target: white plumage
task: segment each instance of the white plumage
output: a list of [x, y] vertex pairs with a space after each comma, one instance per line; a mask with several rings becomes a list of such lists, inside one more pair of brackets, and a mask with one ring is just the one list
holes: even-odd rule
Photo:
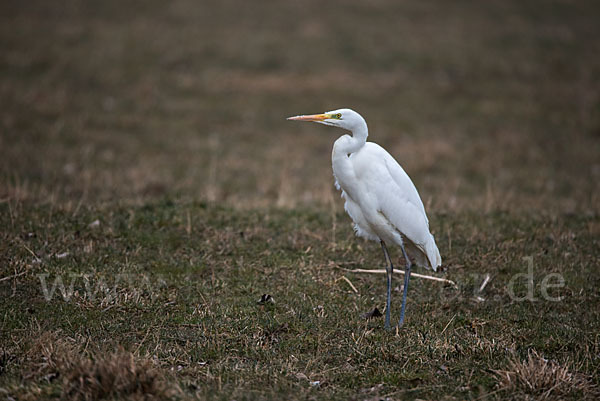
[[345, 200], [345, 209], [354, 222], [357, 235], [372, 240], [400, 245], [404, 243], [408, 253], [418, 265], [436, 270], [441, 264], [441, 258], [433, 237], [429, 231], [429, 225], [423, 204], [414, 185], [402, 168], [385, 149], [374, 143], [368, 142], [357, 151], [346, 156], [336, 140], [332, 157], [332, 164], [337, 187], [342, 190], [342, 196]]
[[373, 241], [380, 241], [388, 264], [388, 295], [386, 313], [386, 327], [389, 327], [392, 264], [385, 243], [392, 243], [401, 247], [407, 262], [402, 309], [399, 327], [403, 323], [406, 295], [410, 273], [410, 256], [417, 265], [436, 270], [441, 264], [441, 257], [433, 236], [429, 230], [429, 222], [422, 202], [416, 188], [407, 174], [392, 156], [383, 147], [371, 142], [366, 142], [368, 134], [367, 124], [361, 115], [350, 109], [339, 109], [321, 114], [291, 117], [290, 120], [311, 121], [342, 128], [350, 131], [352, 135], [345, 134], [333, 143], [332, 164], [336, 187], [342, 191], [342, 196], [345, 200], [345, 209], [353, 221], [356, 234]]

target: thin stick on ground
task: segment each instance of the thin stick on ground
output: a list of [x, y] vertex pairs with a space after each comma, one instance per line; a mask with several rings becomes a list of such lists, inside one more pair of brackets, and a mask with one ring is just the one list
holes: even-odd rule
[[27, 273], [27, 270], [26, 270], [19, 273], [9, 276], [1, 278], [0, 277], [0, 282], [6, 281], [23, 275]]
[[[434, 281], [442, 282], [450, 284], [455, 287], [457, 286], [454, 281], [442, 278], [415, 273], [411, 272], [411, 277], [426, 279]], [[349, 272], [358, 273], [386, 274], [386, 269], [342, 269]], [[394, 269], [393, 273], [405, 274], [405, 271], [397, 269]]]
[[349, 285], [355, 293], [357, 293], [359, 292], [356, 288], [351, 282], [349, 279], [344, 276], [341, 276], [337, 281], [339, 281], [341, 279], [345, 280]]

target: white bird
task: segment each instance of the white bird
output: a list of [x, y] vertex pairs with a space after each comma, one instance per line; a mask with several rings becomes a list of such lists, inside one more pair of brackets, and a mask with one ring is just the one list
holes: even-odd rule
[[351, 135], [345, 134], [335, 141], [332, 153], [332, 165], [336, 188], [342, 190], [342, 197], [345, 201], [344, 208], [353, 221], [356, 235], [371, 240], [380, 242], [386, 260], [387, 290], [385, 325], [386, 329], [390, 329], [391, 284], [393, 269], [393, 265], [385, 243], [399, 245], [406, 261], [402, 306], [398, 327], [402, 326], [404, 320], [406, 301], [411, 265], [409, 254], [417, 265], [435, 270], [441, 265], [441, 257], [433, 236], [430, 232], [428, 219], [424, 207], [417, 190], [412, 181], [395, 159], [383, 148], [375, 143], [366, 141], [368, 134], [368, 127], [363, 117], [353, 110], [345, 108], [319, 114], [295, 116], [287, 120], [310, 121], [341, 128], [350, 131]]

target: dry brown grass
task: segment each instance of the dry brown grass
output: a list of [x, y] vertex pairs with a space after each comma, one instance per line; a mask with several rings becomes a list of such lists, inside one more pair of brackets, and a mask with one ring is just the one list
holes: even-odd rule
[[20, 364], [23, 379], [37, 381], [52, 381], [71, 369], [73, 365], [79, 357], [77, 346], [63, 337], [59, 333], [51, 332], [44, 332], [36, 336], [32, 337], [29, 344], [25, 346], [26, 350]]
[[11, 389], [13, 393], [28, 399], [34, 399], [42, 394], [40, 384], [56, 382], [62, 385], [61, 400], [86, 401], [109, 399], [155, 400], [169, 399], [178, 393], [178, 389], [169, 385], [165, 373], [149, 359], [136, 357], [131, 353], [119, 347], [116, 351], [108, 352], [95, 351], [87, 352], [73, 339], [66, 338], [59, 333], [51, 332], [43, 332], [27, 345], [20, 364], [21, 376], [27, 385], [19, 389]]
[[580, 373], [572, 372], [572, 365], [568, 362], [562, 365], [555, 361], [549, 360], [540, 355], [537, 351], [533, 350], [528, 353], [527, 359], [522, 361], [515, 357], [511, 359], [506, 370], [496, 370], [495, 373], [500, 391], [510, 394], [512, 398], [518, 399], [561, 400], [568, 396], [583, 399], [596, 399], [600, 396], [600, 392], [597, 386], [593, 385], [588, 377]]
[[174, 390], [169, 390], [163, 375], [149, 360], [134, 358], [133, 354], [122, 349], [114, 353], [94, 359], [80, 359], [67, 374], [63, 391], [63, 397], [70, 400], [85, 401], [104, 399], [114, 397], [126, 397], [130, 399], [140, 400], [169, 399]]
[[[311, 0], [305, 4], [258, 2], [249, 8], [234, 1], [209, 4], [180, 0], [165, 10], [163, 2], [149, 1], [144, 8], [108, 1], [101, 6], [73, 2], [61, 11], [45, 2], [4, 1], [0, 14], [0, 41], [6, 48], [0, 57], [0, 148], [7, 150], [0, 161], [0, 200], [47, 203], [75, 212], [82, 206], [118, 200], [134, 204], [167, 195], [231, 205], [237, 208], [285, 207], [328, 207], [332, 196], [339, 211], [338, 194], [332, 195], [333, 182], [329, 157], [333, 141], [342, 133], [333, 129], [287, 122], [285, 116], [350, 106], [363, 114], [369, 123], [370, 139], [384, 146], [409, 172], [430, 210], [548, 210], [552, 212], [598, 212], [600, 193], [597, 156], [600, 127], [598, 79], [600, 64], [593, 3], [576, 7], [557, 1], [533, 13], [525, 3], [492, 1], [484, 4], [402, 2], [382, 1], [379, 5], [355, 1], [321, 3]], [[328, 19], [308, 11], [324, 6]], [[128, 23], [115, 22], [116, 13]]]

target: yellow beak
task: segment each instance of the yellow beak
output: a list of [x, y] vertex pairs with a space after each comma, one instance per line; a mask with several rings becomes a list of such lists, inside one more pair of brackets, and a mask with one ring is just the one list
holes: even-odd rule
[[325, 120], [330, 118], [330, 115], [326, 114], [315, 114], [311, 115], [303, 115], [291, 117], [287, 118], [287, 120], [302, 121], [309, 121], [316, 122]]

